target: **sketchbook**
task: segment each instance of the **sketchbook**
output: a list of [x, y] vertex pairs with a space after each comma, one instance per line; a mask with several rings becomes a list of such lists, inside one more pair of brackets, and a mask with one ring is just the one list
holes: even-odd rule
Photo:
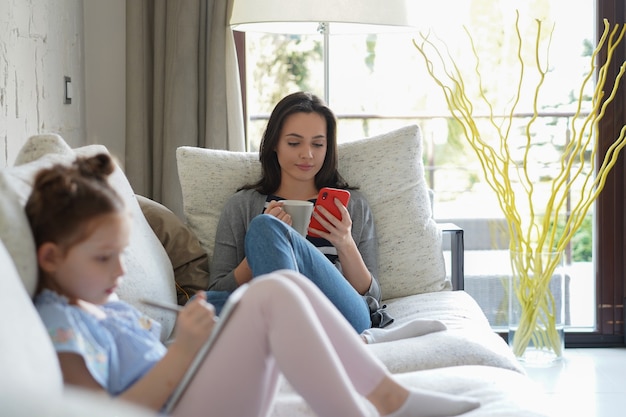
[[186, 372], [181, 381], [165, 404], [163, 410], [167, 415], [171, 413], [188, 387], [202, 363], [211, 350], [222, 330], [226, 325], [230, 317], [237, 306], [249, 284], [243, 284], [234, 291], [228, 298], [208, 339], [200, 349], [197, 355]]

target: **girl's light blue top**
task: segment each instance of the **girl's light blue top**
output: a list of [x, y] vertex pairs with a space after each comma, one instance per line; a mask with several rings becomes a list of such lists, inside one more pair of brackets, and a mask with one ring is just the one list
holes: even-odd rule
[[35, 298], [35, 305], [51, 337], [54, 346], [57, 352], [74, 353], [81, 356], [94, 379], [113, 396], [119, 395], [149, 371], [166, 353], [166, 348], [160, 341], [161, 325], [125, 302], [119, 301], [110, 302], [100, 307], [107, 317], [102, 320], [77, 306], [69, 304], [67, 298], [49, 290], [44, 290]]

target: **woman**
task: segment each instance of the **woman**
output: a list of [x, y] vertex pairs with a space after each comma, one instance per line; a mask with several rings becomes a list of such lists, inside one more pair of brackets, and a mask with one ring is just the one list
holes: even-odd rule
[[[211, 269], [209, 289], [231, 291], [256, 276], [279, 269], [291, 269], [299, 271], [313, 281], [327, 296], [359, 333], [373, 325], [367, 300], [374, 304], [372, 311], [377, 311], [381, 296], [378, 280], [377, 245], [373, 218], [367, 201], [358, 191], [348, 185], [338, 172], [336, 119], [332, 111], [316, 96], [306, 92], [298, 92], [285, 97], [274, 107], [261, 142], [259, 155], [262, 168], [262, 177], [256, 183], [245, 185], [227, 202], [218, 225]], [[282, 209], [282, 199], [315, 201], [321, 187], [350, 189], [351, 197], [347, 209], [338, 202], [341, 220], [322, 210], [313, 214], [328, 231], [314, 231], [321, 237], [304, 239], [291, 232], [291, 217]]]

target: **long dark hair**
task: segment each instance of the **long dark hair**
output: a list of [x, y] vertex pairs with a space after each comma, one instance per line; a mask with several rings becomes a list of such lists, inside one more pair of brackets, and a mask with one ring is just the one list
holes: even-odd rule
[[318, 190], [324, 187], [345, 188], [351, 188], [338, 172], [337, 122], [334, 114], [324, 101], [315, 95], [307, 92], [297, 92], [286, 96], [277, 103], [270, 116], [260, 144], [259, 157], [262, 168], [262, 174], [260, 180], [255, 183], [245, 185], [240, 189], [253, 189], [265, 195], [273, 194], [281, 185], [281, 170], [275, 150], [286, 118], [295, 113], [316, 113], [322, 116], [326, 121], [327, 130], [326, 134], [327, 144], [326, 155], [322, 167], [315, 177], [315, 185]]

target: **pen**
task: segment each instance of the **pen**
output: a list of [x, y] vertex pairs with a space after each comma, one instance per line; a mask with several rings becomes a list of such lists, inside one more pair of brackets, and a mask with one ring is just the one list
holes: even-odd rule
[[150, 306], [159, 308], [178, 313], [182, 310], [182, 307], [178, 305], [159, 301], [146, 299], [139, 299], [142, 303]]

